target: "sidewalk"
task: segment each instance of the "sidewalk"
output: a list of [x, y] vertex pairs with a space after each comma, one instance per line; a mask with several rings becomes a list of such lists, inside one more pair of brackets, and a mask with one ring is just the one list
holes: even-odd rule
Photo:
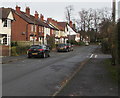
[[0, 58], [1, 59], [3, 60], [0, 60], [0, 64], [3, 64], [15, 61], [20, 60], [27, 58], [27, 55], [22, 55], [18, 56], [13, 56], [1, 57]]
[[71, 79], [61, 91], [62, 92], [58, 92], [60, 93], [56, 95], [58, 96], [118, 96], [118, 84], [117, 82], [113, 82], [112, 78], [110, 77], [108, 72], [105, 68], [105, 60], [107, 60], [109, 56], [101, 53], [101, 52], [97, 50], [98, 51], [95, 51], [94, 55], [98, 55], [96, 56], [95, 56], [87, 62], [81, 70]]

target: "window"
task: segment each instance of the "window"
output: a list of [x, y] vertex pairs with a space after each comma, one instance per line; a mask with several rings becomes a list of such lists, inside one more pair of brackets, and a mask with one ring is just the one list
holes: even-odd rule
[[44, 27], [42, 27], [42, 33], [44, 33]]
[[39, 32], [41, 32], [41, 28], [39, 26]]
[[31, 32], [37, 32], [37, 26], [35, 25], [31, 25]]
[[7, 27], [7, 20], [5, 20], [4, 23], [4, 27]]
[[36, 33], [37, 29], [36, 31], [37, 27], [35, 24], [34, 28], [35, 26], [35, 30], [34, 30]]
[[33, 25], [31, 25], [31, 32], [33, 32]]
[[11, 20], [6, 21], [9, 23], [7, 23], [9, 28], [11, 27]]
[[4, 38], [3, 40], [3, 44], [7, 44], [7, 38]]

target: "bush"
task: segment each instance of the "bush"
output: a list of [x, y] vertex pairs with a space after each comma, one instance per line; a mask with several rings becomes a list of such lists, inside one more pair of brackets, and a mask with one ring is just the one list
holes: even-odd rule
[[69, 41], [66, 42], [73, 44], [74, 45], [85, 45], [85, 43], [83, 42], [77, 42], [74, 40], [71, 40]]
[[11, 43], [11, 47], [16, 46], [18, 46], [18, 43], [15, 41], [16, 42], [12, 41]]
[[108, 40], [109, 39], [103, 39], [102, 42], [101, 47], [102, 45], [102, 52], [105, 53], [110, 53], [110, 46]]
[[12, 56], [14, 56], [23, 55], [27, 53], [27, 48], [28, 50], [30, 46], [21, 46], [23, 47], [19, 46], [16, 46], [12, 47]]
[[83, 42], [78, 42], [78, 45], [82, 46], [80, 45], [85, 45], [85, 43]]
[[15, 46], [11, 48], [11, 55], [14, 56], [18, 56], [17, 52], [16, 51], [16, 47]]

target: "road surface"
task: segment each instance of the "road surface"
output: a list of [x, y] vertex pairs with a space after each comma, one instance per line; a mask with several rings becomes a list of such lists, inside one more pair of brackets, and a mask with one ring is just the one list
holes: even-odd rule
[[59, 52], [61, 53], [56, 52], [52, 52], [50, 53], [51, 57], [49, 58], [41, 59], [43, 58], [34, 58], [28, 59], [27, 57], [23, 60], [17, 61], [2, 65], [3, 72], [2, 77], [3, 75], [3, 92], [3, 96], [46, 96], [53, 95], [60, 87], [62, 82], [68, 77], [80, 66], [80, 62], [82, 62], [87, 59], [89, 59], [92, 55], [93, 51], [99, 46], [93, 45], [89, 45], [91, 46], [86, 46], [76, 47], [75, 46], [74, 51], [68, 52]]

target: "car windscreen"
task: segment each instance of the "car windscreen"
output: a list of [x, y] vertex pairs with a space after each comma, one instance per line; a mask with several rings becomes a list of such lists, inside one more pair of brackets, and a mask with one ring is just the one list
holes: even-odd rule
[[69, 43], [66, 44], [69, 46], [71, 46], [71, 44]]
[[65, 46], [65, 44], [58, 44], [59, 47]]
[[31, 49], [42, 49], [42, 46], [33, 46], [31, 47], [29, 48]]

